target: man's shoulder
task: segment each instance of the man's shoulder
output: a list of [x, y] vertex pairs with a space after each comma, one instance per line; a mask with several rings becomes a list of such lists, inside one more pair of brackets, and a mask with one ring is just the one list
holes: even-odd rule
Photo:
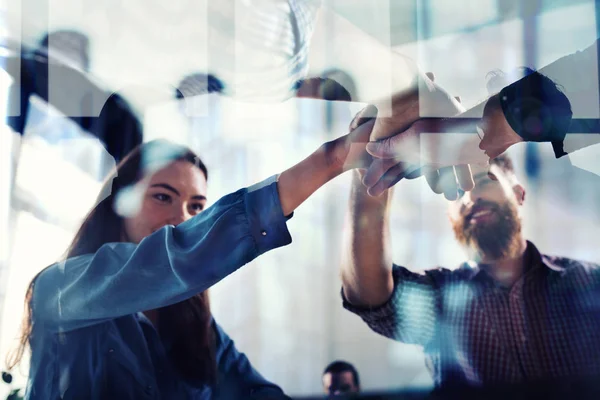
[[582, 260], [561, 256], [542, 254], [542, 259], [545, 265], [554, 270], [565, 272], [580, 272], [585, 273], [600, 272], [600, 264], [593, 262]]
[[593, 262], [585, 260], [575, 259], [569, 257], [552, 255], [546, 254], [542, 254], [542, 259], [543, 257], [544, 262], [550, 263], [554, 265], [561, 266], [565, 268], [582, 267], [588, 267], [599, 268], [600, 264]]

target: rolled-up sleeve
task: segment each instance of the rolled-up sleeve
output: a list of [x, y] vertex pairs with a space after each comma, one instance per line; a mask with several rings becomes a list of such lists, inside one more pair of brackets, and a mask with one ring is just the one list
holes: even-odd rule
[[111, 243], [103, 245], [96, 253], [72, 258], [49, 267], [40, 274], [34, 283], [33, 300], [33, 313], [37, 321], [42, 322], [50, 329], [68, 331], [132, 313], [158, 308], [184, 300], [208, 288], [265, 252], [289, 244], [292, 240], [285, 222], [290, 218], [283, 215], [277, 189], [276, 177], [272, 177], [258, 184], [223, 197], [205, 211], [178, 226], [166, 226], [147, 237], [137, 245], [129, 243]]
[[342, 298], [344, 308], [356, 314], [374, 331], [386, 337], [406, 343], [426, 346], [434, 337], [438, 314], [437, 308], [438, 300], [438, 291], [430, 274], [421, 274], [410, 271], [406, 268], [394, 265], [393, 269], [394, 289], [388, 301], [379, 307], [361, 307], [353, 305], [347, 300], [342, 289]]

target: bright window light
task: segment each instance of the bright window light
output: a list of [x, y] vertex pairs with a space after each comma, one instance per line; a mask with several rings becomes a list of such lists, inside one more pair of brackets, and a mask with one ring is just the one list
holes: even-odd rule
[[[17, 342], [15, 339], [19, 331], [24, 309], [24, 300], [28, 285], [35, 275], [45, 267], [56, 261], [66, 249], [74, 233], [67, 231], [49, 223], [44, 222], [36, 218], [32, 214], [25, 212], [18, 212], [13, 236], [14, 240], [11, 259], [9, 265], [8, 273], [4, 275], [7, 281], [5, 286], [6, 290], [0, 322], [0, 360], [5, 360], [7, 352], [14, 348]], [[18, 373], [13, 374], [16, 386], [24, 386], [29, 361], [25, 359]]]

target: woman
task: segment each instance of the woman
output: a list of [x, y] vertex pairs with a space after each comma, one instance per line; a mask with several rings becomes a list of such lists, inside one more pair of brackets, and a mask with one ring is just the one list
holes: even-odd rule
[[351, 168], [362, 166], [365, 161], [364, 143], [370, 134], [367, 127], [325, 144], [307, 158], [278, 176], [225, 196], [204, 212], [208, 172], [198, 157], [187, 148], [164, 141], [151, 142], [136, 149], [120, 163], [113, 178], [104, 187], [102, 193], [110, 193], [88, 215], [72, 243], [64, 260], [45, 269], [34, 278], [29, 289], [21, 344], [10, 366], [16, 366], [28, 344], [32, 352], [27, 397], [31, 399], [139, 399], [143, 398], [184, 399], [224, 398], [229, 399], [285, 397], [280, 389], [257, 373], [211, 316], [206, 289], [261, 254], [292, 242], [285, 223], [298, 206], [327, 181]]

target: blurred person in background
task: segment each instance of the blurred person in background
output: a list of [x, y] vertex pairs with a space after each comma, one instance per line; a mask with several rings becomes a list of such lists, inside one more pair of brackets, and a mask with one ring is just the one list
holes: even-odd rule
[[351, 364], [345, 361], [338, 360], [329, 364], [325, 369], [322, 376], [323, 389], [325, 393], [331, 396], [346, 395], [358, 395], [360, 392], [360, 381], [358, 373], [355, 367]]
[[308, 78], [296, 82], [296, 97], [301, 98], [311, 98], [332, 101], [353, 101], [352, 97], [349, 91], [341, 84], [331, 78], [313, 77], [306, 77]]
[[17, 366], [28, 346], [32, 352], [26, 395], [28, 399], [72, 398], [81, 399], [138, 399], [142, 398], [201, 399], [286, 398], [281, 389], [261, 376], [211, 316], [207, 289], [265, 252], [292, 243], [286, 223], [296, 208], [325, 183], [348, 169], [362, 165], [369, 130], [364, 130], [361, 138], [356, 132], [326, 143], [304, 160], [276, 176], [223, 197], [206, 210], [208, 171], [198, 156], [187, 148], [165, 140], [154, 141], [139, 146], [124, 159], [102, 189], [99, 201], [82, 223], [63, 260], [44, 269], [32, 280], [26, 298], [26, 307], [19, 347], [9, 360], [9, 369]]
[[441, 388], [502, 385], [543, 381], [563, 382], [569, 379], [583, 379], [600, 375], [600, 265], [541, 253], [523, 234], [521, 211], [527, 193], [515, 174], [511, 160], [505, 154], [493, 159], [489, 168], [484, 166], [473, 166], [474, 188], [469, 192], [460, 191], [458, 199], [449, 203], [448, 214], [456, 239], [467, 251], [469, 260], [456, 269], [437, 268], [417, 273], [393, 263], [390, 224], [391, 189], [376, 197], [371, 197], [362, 182], [365, 171], [355, 170], [350, 199], [350, 230], [345, 246], [342, 273], [344, 307], [362, 318], [374, 331], [394, 340], [423, 347], [436, 387]]

